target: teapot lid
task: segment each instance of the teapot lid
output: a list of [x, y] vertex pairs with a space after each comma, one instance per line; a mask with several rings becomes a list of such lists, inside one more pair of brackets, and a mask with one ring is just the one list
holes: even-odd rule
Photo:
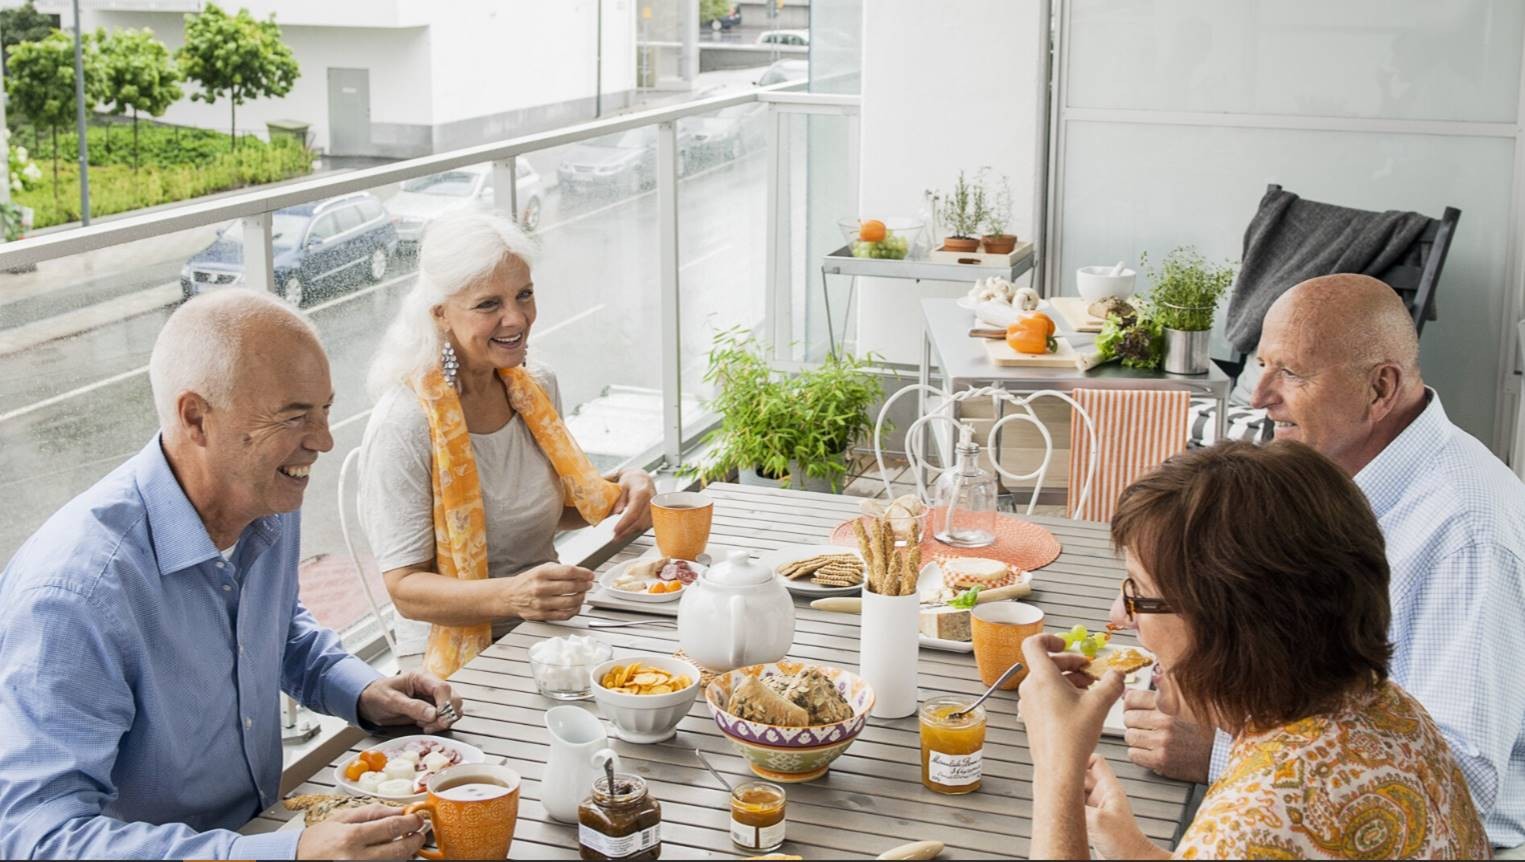
[[764, 583], [774, 578], [771, 570], [752, 561], [747, 550], [732, 550], [727, 552], [725, 558], [708, 569], [704, 576], [708, 580], [727, 586], [750, 586]]

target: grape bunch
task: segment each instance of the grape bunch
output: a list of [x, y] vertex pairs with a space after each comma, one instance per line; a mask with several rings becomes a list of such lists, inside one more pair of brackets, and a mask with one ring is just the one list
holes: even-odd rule
[[870, 242], [862, 240], [855, 240], [852, 244], [852, 253], [853, 257], [883, 259], [904, 259], [908, 251], [908, 240], [904, 237], [898, 236], [892, 231], [887, 231], [884, 238], [876, 242]]
[[1077, 624], [1061, 636], [1067, 650], [1074, 650], [1083, 654], [1088, 658], [1094, 658], [1102, 648], [1106, 646], [1110, 639], [1110, 634], [1106, 632], [1089, 633], [1085, 625]]

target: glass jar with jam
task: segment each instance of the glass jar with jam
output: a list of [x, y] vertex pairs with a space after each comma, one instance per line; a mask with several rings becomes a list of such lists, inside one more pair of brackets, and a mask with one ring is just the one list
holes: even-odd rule
[[736, 846], [751, 851], [769, 852], [778, 849], [785, 840], [786, 822], [786, 798], [784, 789], [776, 784], [758, 781], [748, 781], [735, 786], [731, 793], [731, 837]]
[[598, 862], [609, 860], [627, 860], [631, 862], [647, 862], [659, 859], [661, 847], [660, 834], [661, 813], [660, 804], [650, 796], [646, 783], [641, 777], [626, 773], [615, 773], [612, 788], [607, 776], [594, 779], [591, 794], [579, 806], [579, 829], [580, 859]]
[[932, 791], [951, 795], [966, 794], [981, 788], [982, 753], [986, 732], [986, 715], [982, 707], [978, 707], [954, 719], [953, 714], [968, 709], [973, 699], [963, 696], [939, 696], [922, 703], [919, 714], [922, 772], [922, 784]]

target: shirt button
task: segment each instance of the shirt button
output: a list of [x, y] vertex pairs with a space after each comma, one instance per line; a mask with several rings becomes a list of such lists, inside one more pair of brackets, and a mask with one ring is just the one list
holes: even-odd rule
[[220, 569], [225, 569], [227, 565], [226, 562], [220, 561], [216, 563], [216, 567]]
[[231, 592], [233, 586], [225, 584], [222, 588], [225, 592]]
[[244, 720], [245, 729], [252, 728], [252, 719], [245, 717]]

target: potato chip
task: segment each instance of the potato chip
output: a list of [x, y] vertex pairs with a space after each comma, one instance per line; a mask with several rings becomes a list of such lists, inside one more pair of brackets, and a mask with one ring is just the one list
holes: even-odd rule
[[632, 681], [639, 686], [650, 686], [658, 684], [664, 681], [668, 677], [664, 674], [648, 671], [644, 671], [635, 676]]

